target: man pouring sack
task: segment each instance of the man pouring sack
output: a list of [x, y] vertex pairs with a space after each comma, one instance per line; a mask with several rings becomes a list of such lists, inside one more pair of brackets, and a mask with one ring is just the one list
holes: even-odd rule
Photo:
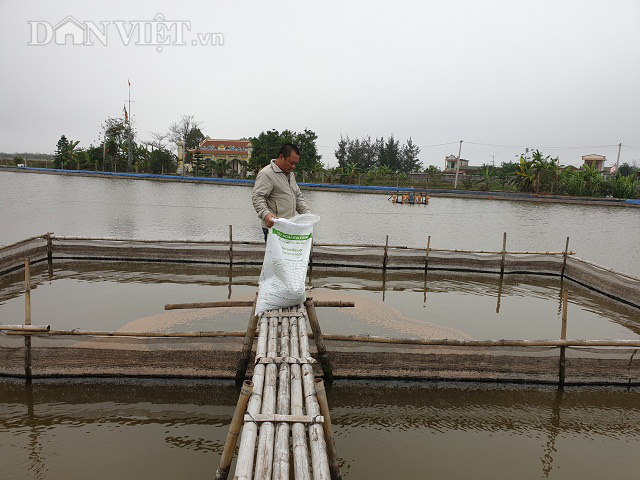
[[306, 300], [305, 282], [312, 241], [314, 225], [319, 221], [319, 217], [310, 213], [295, 179], [293, 171], [300, 158], [299, 148], [292, 144], [285, 144], [280, 149], [278, 157], [260, 171], [256, 179], [252, 197], [254, 208], [261, 219], [266, 242], [265, 255], [259, 281], [259, 289], [255, 312], [256, 316], [265, 311], [300, 305]]
[[279, 148], [278, 158], [271, 160], [270, 164], [261, 169], [256, 178], [252, 196], [253, 206], [262, 222], [263, 233], [266, 241], [269, 228], [273, 227], [275, 218], [290, 218], [297, 214], [308, 213], [309, 209], [305, 202], [302, 192], [296, 182], [293, 171], [300, 158], [300, 151], [296, 145], [288, 143]]

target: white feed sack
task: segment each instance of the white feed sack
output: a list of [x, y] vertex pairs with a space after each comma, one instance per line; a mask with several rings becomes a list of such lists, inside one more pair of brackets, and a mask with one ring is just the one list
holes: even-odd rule
[[306, 276], [312, 241], [313, 227], [319, 221], [320, 217], [313, 214], [300, 214], [288, 219], [275, 219], [273, 227], [269, 229], [264, 260], [260, 277], [258, 298], [256, 308], [256, 315], [268, 310], [288, 307], [303, 303], [306, 299], [305, 288]]

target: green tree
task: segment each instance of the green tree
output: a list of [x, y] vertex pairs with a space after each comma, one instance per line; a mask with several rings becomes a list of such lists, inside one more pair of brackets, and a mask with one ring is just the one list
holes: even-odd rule
[[426, 185], [428, 189], [430, 182], [431, 181], [432, 181], [436, 178], [437, 178], [442, 175], [441, 174], [440, 170], [436, 166], [432, 165], [429, 165], [424, 171], [426, 178]]
[[248, 167], [248, 169], [257, 173], [260, 169], [269, 164], [270, 160], [277, 158], [278, 153], [282, 145], [286, 143], [292, 143], [298, 146], [300, 150], [300, 160], [296, 168], [296, 170], [310, 172], [322, 168], [321, 157], [318, 153], [316, 145], [317, 135], [311, 130], [306, 129], [302, 132], [294, 132], [287, 130], [280, 132], [276, 130], [263, 131], [256, 137], [250, 139], [252, 146], [252, 152]]
[[67, 154], [69, 147], [69, 141], [64, 134], [62, 135], [57, 143], [55, 152], [54, 157], [54, 165], [56, 169], [64, 169], [64, 164], [67, 160]]
[[399, 165], [399, 171], [406, 173], [411, 173], [420, 171], [423, 167], [422, 163], [419, 159], [418, 156], [420, 152], [420, 148], [414, 144], [410, 137], [403, 146], [401, 151], [401, 155]]
[[166, 174], [171, 173], [175, 173], [177, 168], [177, 157], [170, 151], [164, 148], [157, 148], [150, 153], [149, 164], [149, 169], [151, 173], [162, 173]]
[[218, 177], [223, 178], [228, 171], [231, 165], [231, 163], [228, 159], [224, 158], [220, 158], [215, 160], [213, 164], [215, 172]]
[[197, 148], [193, 155], [192, 162], [195, 175], [196, 174], [203, 172], [206, 166], [206, 163], [198, 144], [195, 148]]
[[497, 173], [495, 167], [488, 165], [483, 165], [479, 171], [481, 179], [480, 180], [481, 186], [481, 190], [486, 191], [490, 191], [493, 180], [496, 176]]

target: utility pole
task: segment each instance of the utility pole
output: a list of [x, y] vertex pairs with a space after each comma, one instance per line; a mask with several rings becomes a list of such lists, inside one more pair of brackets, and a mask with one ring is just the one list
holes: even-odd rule
[[617, 158], [615, 171], [617, 172], [618, 170], [620, 157], [621, 151], [621, 143], [619, 143], [619, 146]]
[[496, 155], [491, 155], [492, 159], [492, 166], [495, 166], [495, 156], [498, 156]]
[[459, 172], [459, 168], [461, 156], [461, 151], [463, 140], [460, 140], [459, 151], [459, 152], [456, 164], [456, 172], [454, 184], [454, 189], [457, 189], [458, 176]]

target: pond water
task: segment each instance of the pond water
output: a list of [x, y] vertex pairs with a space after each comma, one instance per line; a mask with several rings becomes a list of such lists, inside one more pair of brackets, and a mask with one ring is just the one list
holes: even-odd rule
[[[569, 235], [571, 248], [580, 257], [640, 277], [640, 209], [630, 208], [446, 198], [433, 198], [428, 206], [392, 204], [385, 195], [305, 191], [304, 195], [313, 211], [322, 217], [314, 236], [319, 243], [384, 243], [387, 234], [391, 244], [425, 247], [428, 234], [432, 237], [432, 248], [448, 248], [501, 250], [503, 231], [508, 235], [507, 248], [513, 250], [562, 251]], [[0, 244], [5, 244], [50, 231], [60, 236], [96, 236], [157, 239], [228, 239], [228, 224], [233, 224], [235, 240], [261, 240], [260, 225], [251, 204], [251, 188], [195, 183], [163, 182], [6, 172], [0, 171]]]
[[[613, 476], [621, 480], [637, 479], [640, 466], [640, 390], [569, 388], [562, 393], [548, 387], [496, 386], [451, 383], [338, 381], [328, 393], [343, 478], [352, 480], [406, 478], [494, 479], [498, 478], [578, 480]], [[231, 382], [212, 381], [94, 380], [39, 380], [26, 387], [23, 381], [0, 380], [0, 477], [8, 479], [112, 478], [211, 479], [217, 467], [238, 395]]]
[[[356, 302], [356, 308], [324, 308], [320, 314], [324, 333], [383, 335], [401, 337], [434, 337], [490, 339], [559, 339], [561, 320], [561, 281], [557, 278], [529, 275], [507, 275], [501, 280], [499, 275], [446, 272], [431, 272], [426, 276], [420, 272], [341, 271], [326, 271], [315, 268], [308, 277], [315, 298]], [[33, 324], [50, 324], [52, 329], [163, 331], [245, 330], [249, 312], [247, 308], [164, 311], [164, 304], [227, 300], [252, 300], [257, 292], [260, 269], [255, 267], [229, 267], [176, 264], [171, 265], [125, 262], [66, 262], [55, 262], [51, 273], [44, 264], [35, 265], [32, 272], [34, 289], [31, 296]], [[606, 339], [640, 339], [640, 321], [638, 310], [607, 298], [571, 282], [563, 282], [569, 293], [568, 338]], [[0, 316], [4, 323], [20, 323], [24, 315], [23, 280], [22, 271], [0, 277]]]
[[[569, 388], [562, 393], [547, 387], [416, 382], [336, 382], [328, 395], [345, 479], [434, 477], [463, 479], [506, 478], [601, 478], [613, 474], [620, 479], [637, 479], [640, 471], [640, 389]], [[231, 384], [223, 381], [84, 380], [38, 380], [27, 386], [24, 381], [0, 379], [0, 478], [33, 479], [74, 478], [212, 478], [218, 463], [238, 393]], [[639, 312], [572, 283], [549, 277], [469, 274], [359, 271], [331, 271], [316, 269], [308, 277], [316, 298], [356, 301], [354, 309], [321, 309], [322, 332], [417, 337], [428, 335], [468, 338], [546, 339], [560, 336], [560, 288], [569, 288], [568, 338], [640, 338]], [[433, 198], [429, 207], [392, 205], [383, 195], [305, 192], [308, 201], [321, 218], [316, 241], [330, 243], [383, 242], [388, 233], [391, 243], [423, 247], [429, 234], [434, 248], [501, 249], [502, 231], [508, 232], [508, 249], [562, 251], [567, 235], [579, 256], [639, 277], [640, 269], [640, 209]], [[0, 245], [50, 231], [60, 235], [179, 239], [227, 239], [229, 223], [234, 225], [234, 239], [260, 240], [261, 231], [250, 204], [250, 188], [0, 172]], [[33, 266], [32, 323], [48, 323], [55, 329], [116, 329], [157, 331], [245, 330], [248, 309], [163, 311], [164, 304], [254, 298], [260, 269], [163, 264], [55, 262], [51, 273], [43, 264]], [[20, 323], [24, 317], [21, 272], [0, 277], [0, 322]]]

